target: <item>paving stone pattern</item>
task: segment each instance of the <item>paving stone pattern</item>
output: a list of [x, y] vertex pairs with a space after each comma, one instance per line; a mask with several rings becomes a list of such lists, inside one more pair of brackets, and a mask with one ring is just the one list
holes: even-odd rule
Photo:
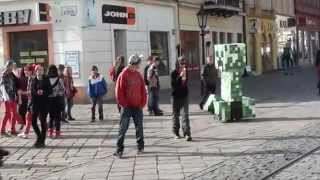
[[27, 140], [15, 138], [0, 138], [0, 145], [12, 152], [6, 160], [4, 167], [0, 168], [1, 179], [63, 179], [112, 179], [134, 179], [138, 180], [167, 179], [255, 179], [261, 177], [279, 166], [320, 143], [318, 136], [320, 130], [318, 121], [320, 117], [318, 97], [316, 96], [315, 81], [316, 76], [312, 69], [294, 69], [295, 76], [285, 76], [281, 73], [273, 73], [258, 77], [250, 77], [245, 79], [246, 95], [256, 98], [258, 103], [256, 109], [258, 117], [254, 120], [232, 123], [222, 124], [213, 120], [212, 116], [200, 111], [197, 104], [199, 98], [197, 89], [191, 89], [191, 96], [190, 115], [192, 130], [193, 142], [187, 142], [182, 139], [177, 140], [173, 139], [171, 131], [171, 111], [169, 91], [164, 91], [161, 95], [161, 107], [167, 114], [162, 117], [155, 117], [145, 116], [144, 124], [145, 128], [145, 153], [140, 155], [136, 154], [135, 132], [132, 124], [127, 134], [124, 158], [120, 160], [111, 156], [115, 149], [115, 144], [118, 131], [119, 116], [115, 104], [107, 103], [104, 108], [106, 118], [104, 122], [89, 123], [90, 114], [89, 105], [77, 105], [74, 109], [74, 114], [77, 120], [68, 125], [63, 124], [63, 139], [47, 139], [48, 148], [42, 149], [33, 149], [34, 135]]

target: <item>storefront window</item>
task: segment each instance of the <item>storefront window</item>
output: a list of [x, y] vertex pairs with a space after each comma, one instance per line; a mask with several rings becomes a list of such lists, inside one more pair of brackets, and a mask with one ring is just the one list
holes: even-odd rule
[[154, 56], [158, 56], [160, 59], [160, 64], [158, 68], [159, 75], [161, 76], [168, 75], [169, 73], [169, 56], [168, 37], [168, 33], [166, 32], [152, 32], [150, 33], [151, 49], [151, 55]]
[[232, 43], [232, 33], [227, 33], [227, 41], [228, 43]]
[[242, 43], [243, 41], [243, 35], [240, 33], [238, 33], [237, 36], [237, 43]]
[[225, 33], [224, 32], [220, 32], [219, 36], [220, 42], [220, 44], [224, 44], [225, 42]]
[[32, 31], [28, 32], [18, 32], [10, 33], [9, 38], [10, 36], [10, 57], [15, 60], [19, 66], [21, 66], [25, 64], [29, 64], [34, 63], [47, 65], [48, 63], [48, 40], [47, 31]]

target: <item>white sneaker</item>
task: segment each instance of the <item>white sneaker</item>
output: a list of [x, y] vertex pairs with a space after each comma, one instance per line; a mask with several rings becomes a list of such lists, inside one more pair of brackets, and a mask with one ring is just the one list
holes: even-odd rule
[[25, 139], [29, 138], [28, 137], [28, 135], [23, 132], [19, 134], [18, 133], [18, 137]]

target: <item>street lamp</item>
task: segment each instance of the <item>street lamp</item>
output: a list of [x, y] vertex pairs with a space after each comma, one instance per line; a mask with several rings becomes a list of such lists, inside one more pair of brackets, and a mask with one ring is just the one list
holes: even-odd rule
[[201, 31], [200, 35], [202, 39], [202, 64], [205, 64], [205, 38], [206, 32], [205, 30], [207, 26], [208, 14], [204, 9], [203, 5], [201, 5], [199, 12], [197, 14], [198, 23]]

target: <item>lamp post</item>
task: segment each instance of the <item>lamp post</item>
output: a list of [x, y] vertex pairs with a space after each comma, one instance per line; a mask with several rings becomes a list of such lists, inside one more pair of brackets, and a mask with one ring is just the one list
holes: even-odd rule
[[205, 64], [205, 38], [206, 32], [205, 30], [207, 26], [208, 14], [204, 9], [203, 5], [201, 5], [199, 12], [197, 14], [198, 23], [201, 31], [200, 34], [202, 41], [202, 64]]

